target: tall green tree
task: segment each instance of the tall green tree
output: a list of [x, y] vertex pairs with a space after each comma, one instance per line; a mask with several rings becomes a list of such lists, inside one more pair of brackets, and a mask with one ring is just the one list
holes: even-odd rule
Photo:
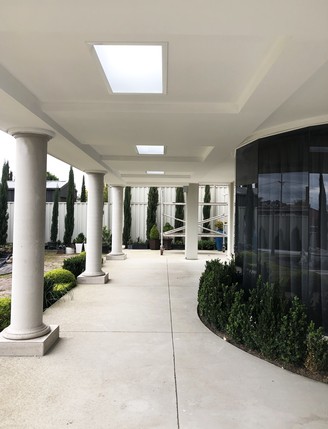
[[83, 202], [87, 202], [87, 194], [85, 184], [85, 179], [84, 174], [82, 180], [81, 192], [81, 196], [80, 201]]
[[[184, 205], [176, 205], [175, 208], [175, 225], [174, 223], [175, 228], [183, 227], [184, 223], [182, 222], [184, 219]], [[185, 202], [184, 197], [183, 187], [177, 187], [176, 190], [176, 197], [175, 199], [176, 203], [183, 203]]]
[[156, 217], [158, 202], [159, 197], [158, 192], [158, 188], [156, 187], [150, 187], [149, 190], [148, 196], [147, 217], [147, 224], [146, 222], [147, 230], [146, 229], [147, 237], [148, 241], [150, 237], [150, 231], [152, 227], [152, 226], [156, 224]]
[[53, 243], [57, 241], [58, 229], [58, 216], [59, 196], [59, 188], [57, 188], [55, 192], [54, 198], [54, 202], [52, 214], [51, 234], [50, 238]]
[[3, 165], [2, 171], [2, 175], [0, 187], [0, 244], [6, 244], [7, 240], [8, 222], [9, 215], [8, 212], [8, 186], [7, 181], [9, 180], [10, 170], [8, 160]]
[[124, 198], [124, 219], [123, 236], [123, 240], [122, 240], [124, 245], [127, 246], [129, 241], [131, 237], [131, 187], [127, 186], [125, 189]]
[[[211, 200], [210, 185], [205, 185], [204, 201], [203, 212], [203, 220], [210, 218], [211, 208], [211, 206], [210, 205], [204, 205], [209, 203], [211, 202]], [[208, 233], [210, 231], [208, 231], [204, 228], [210, 228], [210, 222], [207, 222], [203, 224], [203, 231], [204, 233]]]
[[53, 174], [47, 171], [46, 174], [46, 180], [49, 181], [59, 181], [59, 178]]
[[64, 239], [63, 240], [66, 245], [70, 245], [72, 241], [72, 237], [74, 229], [74, 210], [75, 194], [75, 190], [74, 175], [72, 165], [69, 172], [68, 190], [66, 206], [65, 227]]

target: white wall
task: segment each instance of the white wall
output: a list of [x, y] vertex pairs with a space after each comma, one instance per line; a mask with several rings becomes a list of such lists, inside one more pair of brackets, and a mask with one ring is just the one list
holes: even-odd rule
[[[131, 236], [133, 240], [137, 240], [138, 236], [143, 242], [146, 238], [146, 224], [148, 196], [149, 187], [133, 187], [131, 190], [131, 215], [132, 219], [131, 230]], [[165, 187], [162, 193], [159, 187], [159, 203], [161, 200], [161, 195], [163, 195], [164, 218], [163, 223], [168, 222], [174, 226], [174, 221], [175, 207], [174, 203], [175, 199], [175, 187]], [[76, 202], [74, 210], [75, 223], [73, 235], [73, 239], [82, 231], [86, 236], [87, 214], [87, 203]], [[211, 186], [211, 203], [227, 203], [228, 199], [228, 188], [225, 186]], [[66, 203], [59, 203], [58, 240], [63, 240], [64, 232], [64, 222], [66, 211]], [[53, 203], [46, 203], [46, 217], [45, 240], [46, 242], [50, 241], [50, 237]], [[8, 227], [8, 235], [7, 242], [13, 242], [13, 223], [14, 203], [8, 203], [9, 222]], [[110, 228], [111, 212], [111, 190], [109, 193], [109, 203], [104, 203], [103, 218], [103, 224]], [[228, 215], [228, 206], [216, 205], [211, 208], [211, 216], [224, 215]], [[200, 186], [199, 197], [199, 201], [202, 202], [204, 198], [204, 186]], [[159, 228], [161, 223], [160, 216], [160, 203], [157, 212], [157, 223]], [[200, 204], [199, 209], [199, 220], [202, 219], [202, 207]]]

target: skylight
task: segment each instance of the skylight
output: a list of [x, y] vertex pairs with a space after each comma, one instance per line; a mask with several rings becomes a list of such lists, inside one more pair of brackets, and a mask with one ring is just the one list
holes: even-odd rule
[[95, 44], [94, 48], [113, 93], [118, 93], [161, 94], [165, 92], [163, 65], [163, 56], [166, 52], [163, 44], [156, 45], [118, 44]]
[[154, 175], [164, 175], [164, 171], [157, 171], [153, 170], [155, 171], [146, 171], [147, 174]]
[[158, 146], [152, 145], [136, 145], [137, 150], [138, 154], [143, 155], [164, 155], [164, 146], [162, 145], [156, 145]]

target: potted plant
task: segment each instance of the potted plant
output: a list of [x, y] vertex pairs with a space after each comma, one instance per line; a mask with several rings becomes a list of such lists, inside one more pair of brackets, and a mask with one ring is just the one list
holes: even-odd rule
[[104, 253], [108, 253], [111, 249], [111, 245], [112, 235], [110, 229], [107, 228], [107, 226], [103, 226], [102, 233], [102, 252]]
[[77, 236], [73, 241], [73, 242], [75, 245], [75, 249], [76, 253], [81, 253], [83, 250], [83, 246], [85, 242], [85, 237], [83, 233], [82, 232], [77, 235]]
[[160, 248], [159, 230], [158, 229], [156, 224], [154, 224], [151, 229], [150, 231], [149, 238], [150, 236], [149, 242], [149, 246], [151, 250], [159, 250]]
[[[164, 234], [163, 239], [163, 245], [165, 250], [170, 250], [172, 247], [172, 242], [173, 238], [169, 236], [165, 236]], [[168, 221], [164, 226], [163, 228], [163, 232], [167, 232], [173, 229], [173, 227]]]

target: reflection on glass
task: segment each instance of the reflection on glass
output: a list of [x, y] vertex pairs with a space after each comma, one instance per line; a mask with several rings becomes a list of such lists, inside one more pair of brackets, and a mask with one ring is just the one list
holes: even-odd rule
[[[251, 287], [255, 286], [258, 275], [271, 282], [279, 282], [288, 297], [298, 295], [306, 306], [310, 317], [328, 333], [328, 210], [327, 206], [328, 186], [328, 126], [301, 130], [260, 140], [254, 143], [254, 148], [248, 145], [239, 156], [237, 151], [236, 161], [237, 166], [236, 225], [236, 262], [242, 269], [245, 286]], [[245, 163], [245, 158], [254, 155], [253, 162]], [[247, 164], [252, 170], [247, 174]], [[241, 173], [237, 174], [240, 165]]]

